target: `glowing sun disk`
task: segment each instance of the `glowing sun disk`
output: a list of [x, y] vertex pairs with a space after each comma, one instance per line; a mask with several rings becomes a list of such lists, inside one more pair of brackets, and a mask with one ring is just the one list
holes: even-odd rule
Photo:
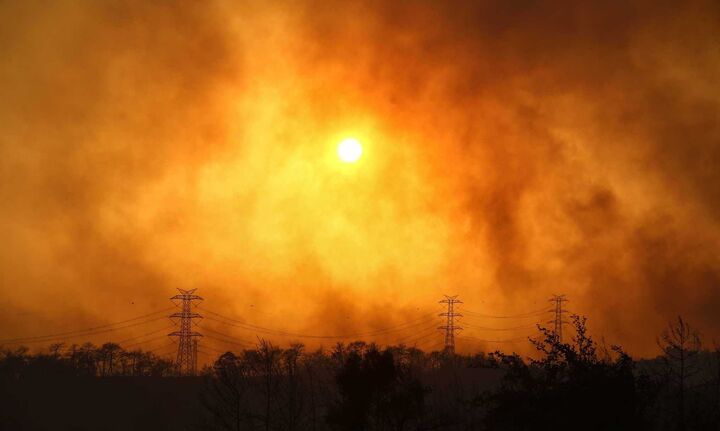
[[361, 156], [363, 151], [362, 146], [358, 140], [354, 138], [346, 138], [341, 141], [338, 146], [337, 150], [339, 158], [344, 162], [349, 163], [353, 163], [357, 161]]

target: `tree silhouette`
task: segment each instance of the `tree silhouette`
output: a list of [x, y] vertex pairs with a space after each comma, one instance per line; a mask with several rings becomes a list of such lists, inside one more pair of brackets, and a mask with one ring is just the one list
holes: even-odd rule
[[303, 400], [301, 386], [301, 373], [300, 362], [304, 347], [302, 344], [295, 343], [283, 351], [280, 356], [282, 378], [281, 382], [282, 388], [279, 392], [280, 397], [282, 397], [282, 410], [280, 416], [283, 422], [283, 428], [289, 431], [297, 431], [303, 412]]
[[619, 346], [612, 346], [614, 357], [601, 358], [597, 352], [597, 344], [587, 332], [586, 319], [573, 315], [573, 324], [576, 334], [571, 343], [562, 343], [554, 333], [544, 328], [540, 328], [542, 336], [532, 341], [542, 357], [525, 362], [518, 355], [507, 355], [497, 352], [493, 355], [506, 372], [501, 388], [478, 399], [478, 405], [487, 409], [485, 424], [489, 430], [522, 430], [537, 429], [538, 423], [549, 429], [566, 430], [582, 428], [588, 430], [628, 430], [645, 429], [640, 393], [646, 381], [634, 377], [634, 362]]
[[247, 392], [250, 388], [251, 371], [245, 361], [231, 352], [223, 354], [217, 359], [212, 368], [214, 378], [210, 380], [210, 394], [202, 399], [204, 406], [213, 414], [214, 422], [227, 431], [239, 431], [243, 429], [243, 423], [250, 420], [250, 416], [245, 405]]
[[419, 381], [409, 373], [410, 369], [396, 362], [391, 349], [381, 350], [374, 345], [366, 346], [355, 345], [348, 351], [344, 351], [344, 362], [338, 372], [336, 379], [340, 400], [329, 410], [328, 423], [339, 428], [354, 431], [370, 429], [389, 429], [402, 430], [411, 419], [420, 417], [423, 411], [425, 390]]
[[686, 430], [686, 389], [687, 381], [696, 371], [694, 361], [701, 349], [701, 343], [699, 333], [684, 321], [682, 317], [678, 316], [676, 321], [668, 323], [667, 328], [661, 333], [658, 344], [664, 354], [663, 359], [666, 365], [667, 376], [676, 383], [677, 391], [677, 428], [681, 431]]
[[100, 370], [100, 374], [103, 376], [110, 375], [114, 375], [114, 366], [116, 361], [119, 357], [121, 355], [122, 349], [118, 344], [114, 343], [104, 343], [100, 348], [97, 353], [98, 359], [101, 365]]

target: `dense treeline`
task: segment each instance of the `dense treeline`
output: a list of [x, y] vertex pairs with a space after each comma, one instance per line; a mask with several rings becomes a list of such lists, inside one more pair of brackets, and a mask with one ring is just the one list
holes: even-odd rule
[[[212, 366], [205, 369], [196, 393], [204, 407], [193, 413], [193, 428], [215, 430], [313, 431], [328, 430], [525, 430], [546, 429], [627, 430], [708, 430], [720, 427], [720, 350], [703, 350], [699, 335], [679, 317], [657, 340], [663, 354], [652, 360], [634, 361], [620, 346], [603, 346], [588, 335], [584, 318], [573, 317], [574, 337], [567, 343], [560, 342], [553, 333], [540, 328], [539, 336], [531, 340], [538, 352], [533, 359], [497, 352], [472, 355], [451, 355], [403, 346], [382, 347], [362, 342], [337, 345], [329, 350], [308, 351], [299, 343], [282, 349], [263, 339], [254, 349], [223, 353]], [[13, 386], [28, 380], [62, 374], [68, 378], [123, 376], [173, 376], [172, 364], [148, 352], [126, 351], [114, 344], [99, 346], [53, 346], [48, 353], [30, 355], [23, 349], [3, 350], [0, 360], [3, 398], [13, 397]]]
[[172, 362], [151, 352], [136, 350], [126, 350], [111, 342], [98, 346], [88, 343], [81, 345], [54, 345], [44, 352], [31, 354], [24, 347], [0, 349], [0, 430], [17, 431], [54, 430], [151, 430], [178, 429], [188, 421], [193, 421], [203, 411], [197, 399], [202, 382], [188, 379], [173, 378], [175, 368]]
[[51, 345], [47, 353], [29, 354], [27, 347], [21, 347], [14, 349], [3, 349], [0, 353], [0, 376], [3, 382], [14, 379], [29, 378], [35, 374], [43, 375], [92, 376], [104, 377], [109, 376], [170, 376], [175, 375], [175, 368], [173, 362], [149, 352], [140, 350], [126, 350], [116, 343], [106, 343], [100, 346], [89, 343], [68, 346], [59, 343]]
[[500, 430], [566, 429], [606, 430], [715, 430], [720, 424], [720, 354], [701, 350], [699, 336], [681, 319], [671, 325], [658, 341], [664, 354], [653, 361], [635, 361], [619, 347], [598, 345], [588, 334], [585, 319], [575, 316], [572, 320], [576, 335], [570, 343], [562, 343], [549, 331], [541, 329], [539, 337], [531, 340], [540, 355], [535, 360], [499, 352], [469, 356], [428, 353], [402, 346], [384, 348], [360, 342], [337, 346], [329, 352], [304, 353], [301, 344], [282, 350], [266, 342], [261, 342], [257, 349], [222, 355], [209, 372], [211, 389], [205, 395], [205, 404], [214, 415], [207, 429], [313, 430], [326, 429], [355, 430], [475, 429]]

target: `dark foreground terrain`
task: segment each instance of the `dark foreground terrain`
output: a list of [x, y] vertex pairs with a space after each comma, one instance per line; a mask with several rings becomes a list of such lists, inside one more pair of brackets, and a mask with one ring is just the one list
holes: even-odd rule
[[671, 324], [658, 340], [663, 353], [654, 360], [635, 361], [618, 346], [602, 347], [586, 334], [585, 320], [575, 316], [575, 337], [566, 344], [544, 329], [533, 342], [538, 352], [536, 360], [502, 353], [456, 355], [446, 352], [425, 352], [403, 346], [380, 347], [362, 342], [339, 344], [329, 351], [306, 351], [300, 343], [281, 349], [263, 340], [253, 349], [223, 353], [197, 377], [178, 377], [171, 363], [148, 352], [126, 351], [116, 345], [52, 346], [47, 353], [30, 354], [24, 349], [5, 349], [0, 356], [0, 430], [262, 430], [266, 431], [375, 430], [655, 430], [720, 430], [720, 352], [702, 349], [699, 336], [681, 319]]
[[26, 379], [3, 389], [2, 416], [2, 430], [9, 430], [179, 430], [186, 429], [186, 424], [195, 422], [203, 412], [199, 396], [203, 387], [203, 378], [195, 377], [112, 376], [108, 377], [79, 376], [73, 377], [47, 377]]

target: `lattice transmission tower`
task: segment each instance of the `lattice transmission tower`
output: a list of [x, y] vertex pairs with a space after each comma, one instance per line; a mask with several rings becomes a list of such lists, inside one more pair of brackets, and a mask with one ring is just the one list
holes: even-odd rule
[[438, 302], [447, 304], [447, 311], [438, 315], [446, 317], [446, 325], [438, 328], [445, 330], [445, 335], [444, 352], [448, 354], [455, 354], [455, 331], [462, 330], [463, 328], [456, 325], [455, 318], [462, 317], [462, 314], [455, 312], [454, 309], [455, 304], [462, 304], [463, 302], [457, 299], [457, 295], [453, 296], [445, 295], [445, 299]]
[[566, 311], [563, 308], [563, 303], [568, 301], [565, 297], [565, 295], [554, 295], [548, 300], [554, 303], [554, 310], [550, 311], [554, 313], [554, 318], [552, 322], [554, 324], [554, 328], [553, 332], [557, 338], [559, 342], [563, 342], [563, 325], [568, 322], [563, 319], [563, 316]]
[[201, 301], [204, 299], [194, 293], [196, 289], [188, 290], [177, 289], [181, 293], [174, 296], [170, 299], [181, 303], [176, 303], [182, 310], [169, 316], [172, 319], [180, 319], [175, 323], [179, 325], [179, 330], [168, 334], [170, 336], [178, 337], [179, 341], [176, 363], [178, 373], [182, 375], [195, 375], [197, 371], [197, 337], [202, 337], [202, 334], [193, 330], [193, 319], [202, 319], [201, 315], [193, 311], [194, 301]]

